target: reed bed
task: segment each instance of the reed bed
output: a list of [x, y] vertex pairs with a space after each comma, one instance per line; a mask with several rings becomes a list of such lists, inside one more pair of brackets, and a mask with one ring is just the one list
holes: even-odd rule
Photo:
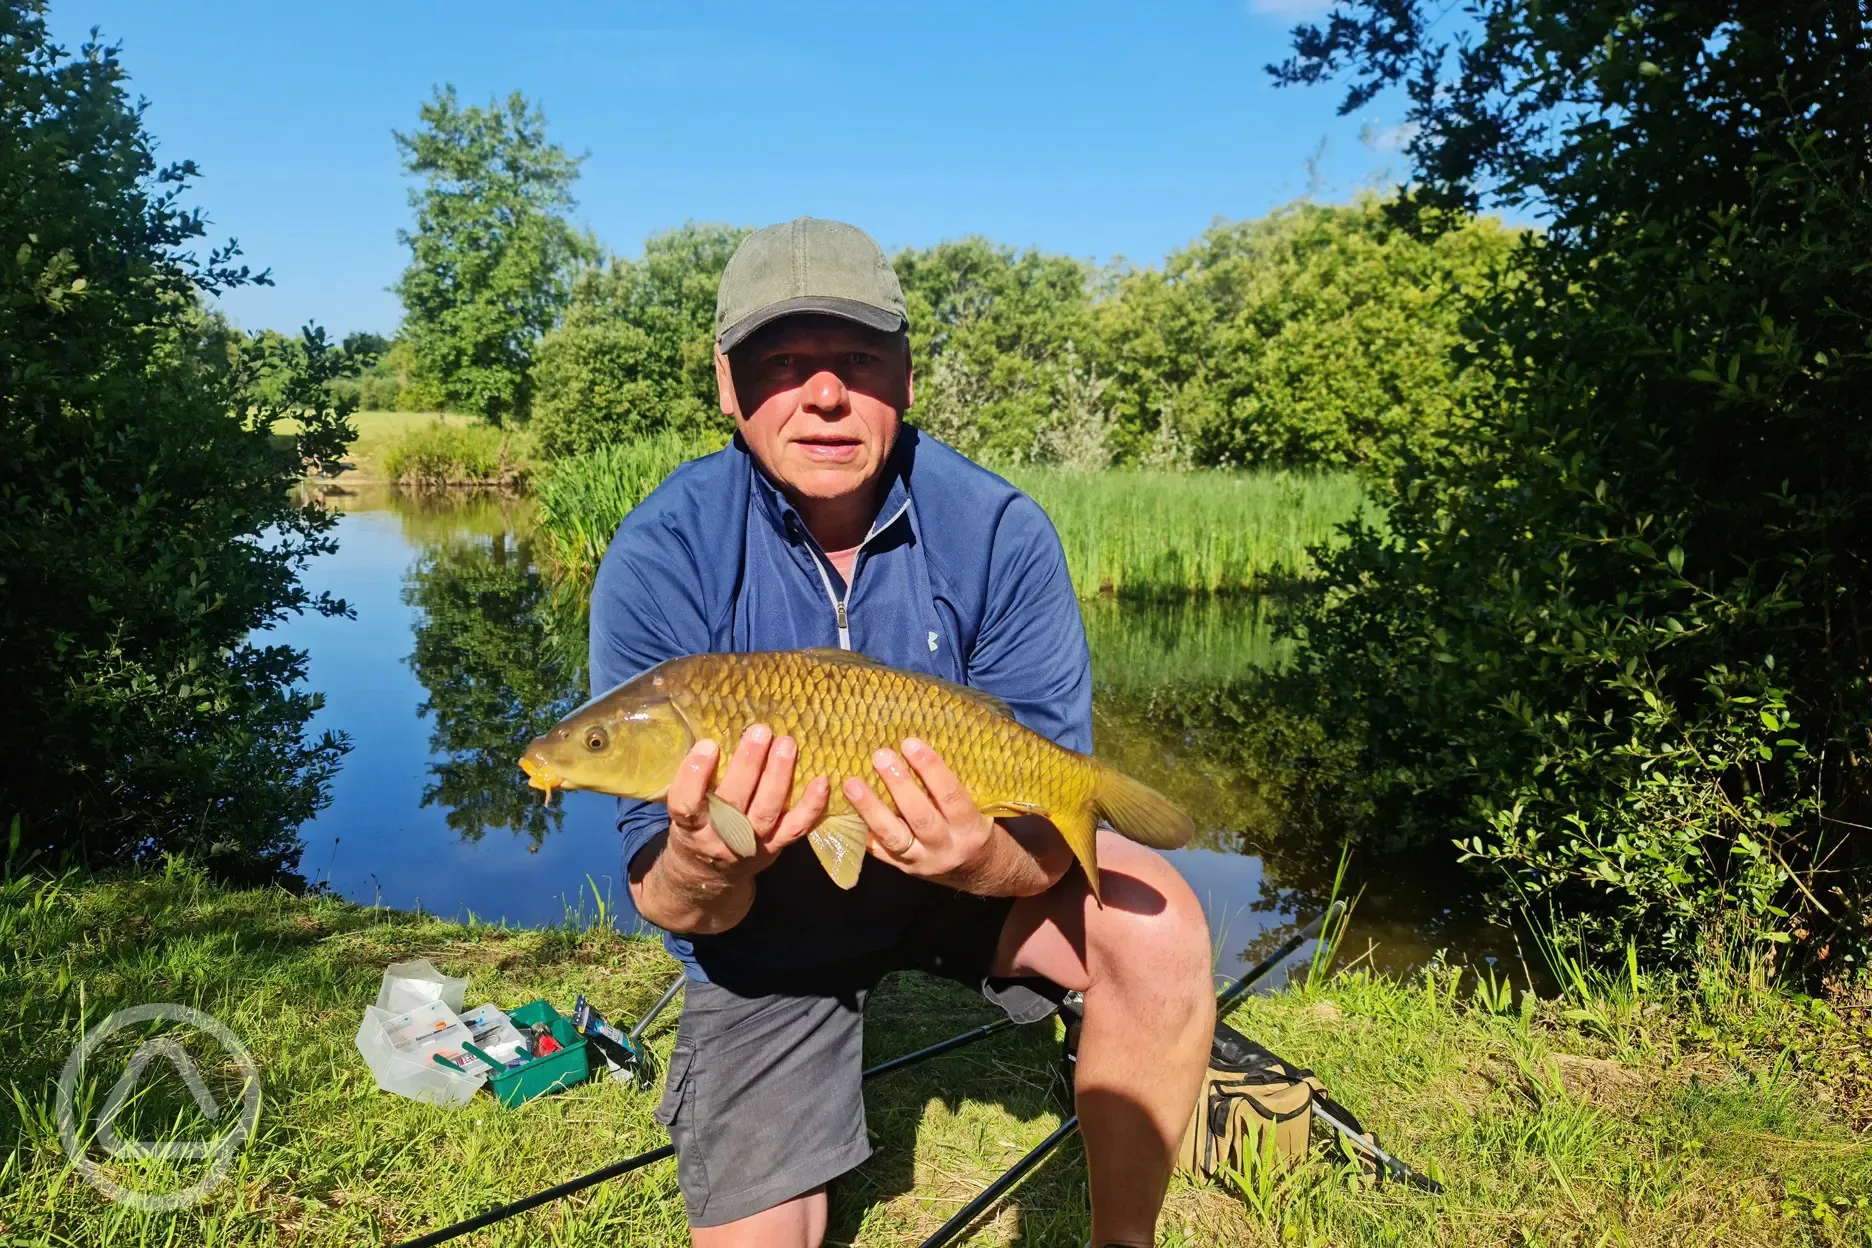
[[1336, 527], [1370, 503], [1362, 480], [1351, 473], [1313, 474], [1279, 471], [1148, 471], [1123, 469], [1092, 473], [1028, 467], [1003, 471], [1007, 478], [1042, 505], [1058, 530], [1078, 596], [1167, 597], [1248, 592], [1269, 574], [1305, 574], [1310, 570], [1309, 547], [1332, 542]]
[[700, 441], [668, 432], [638, 442], [610, 445], [593, 452], [553, 462], [533, 481], [542, 552], [560, 573], [589, 583], [621, 519], [675, 469], [688, 460], [721, 448], [726, 439]]
[[409, 487], [430, 488], [472, 485], [518, 486], [526, 477], [528, 453], [524, 440], [507, 431], [486, 425], [435, 422], [406, 429], [383, 453], [383, 471], [390, 480]]
[[[1336, 527], [1370, 504], [1364, 484], [1354, 473], [1312, 474], [1278, 471], [1220, 472], [1159, 472], [1121, 469], [1090, 473], [1028, 467], [1004, 470], [1004, 475], [1043, 506], [1059, 533], [1079, 597], [1171, 598], [1251, 592], [1265, 576], [1309, 572], [1308, 548], [1334, 541]], [[592, 575], [620, 520], [681, 462], [719, 447], [666, 433], [639, 443], [617, 445], [548, 465], [534, 480], [544, 552], [560, 571], [583, 581]]]

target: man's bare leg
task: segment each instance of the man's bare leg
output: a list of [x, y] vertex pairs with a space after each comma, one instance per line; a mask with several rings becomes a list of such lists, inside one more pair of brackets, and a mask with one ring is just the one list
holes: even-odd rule
[[1214, 1026], [1212, 964], [1206, 920], [1189, 886], [1164, 857], [1104, 830], [1096, 843], [1105, 905], [1099, 907], [1077, 871], [1043, 895], [1018, 901], [1003, 928], [994, 975], [1038, 975], [1085, 994], [1085, 1013], [1076, 1063], [1076, 1099], [1085, 1141], [1092, 1197], [1093, 1245], [1124, 1244], [1148, 1247], [1210, 1052]]
[[820, 1248], [827, 1226], [827, 1190], [822, 1186], [772, 1208], [736, 1222], [691, 1230], [692, 1248]]

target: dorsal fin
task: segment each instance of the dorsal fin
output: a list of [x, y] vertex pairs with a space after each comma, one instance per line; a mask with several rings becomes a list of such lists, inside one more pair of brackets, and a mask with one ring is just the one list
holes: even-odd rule
[[815, 647], [803, 649], [797, 652], [820, 662], [878, 668], [885, 668], [889, 666], [861, 652], [835, 647]]
[[[1003, 700], [988, 692], [927, 674], [905, 670], [905, 674], [939, 687], [994, 714], [1011, 719], [1015, 718], [1014, 712]], [[817, 661], [851, 666], [892, 670], [888, 665], [860, 652], [834, 647], [805, 648], [798, 652]]]

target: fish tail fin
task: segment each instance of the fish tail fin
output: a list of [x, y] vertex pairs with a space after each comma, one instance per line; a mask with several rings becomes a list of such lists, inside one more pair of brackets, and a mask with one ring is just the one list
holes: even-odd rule
[[1187, 814], [1151, 788], [1103, 764], [1096, 764], [1096, 777], [1093, 801], [1095, 813], [1127, 838], [1157, 849], [1180, 848], [1191, 839], [1195, 830], [1193, 822]]
[[1096, 833], [1098, 817], [1094, 808], [1087, 806], [1074, 811], [1065, 810], [1050, 812], [1047, 816], [1073, 853], [1083, 870], [1089, 887], [1101, 905], [1100, 880], [1096, 857]]

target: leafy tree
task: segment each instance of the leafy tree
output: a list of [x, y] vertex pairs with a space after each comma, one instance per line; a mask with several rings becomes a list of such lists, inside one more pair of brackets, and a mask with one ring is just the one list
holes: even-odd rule
[[532, 377], [536, 388], [533, 431], [540, 454], [550, 458], [580, 454], [611, 443], [635, 441], [668, 429], [688, 436], [729, 426], [718, 407], [712, 354], [716, 292], [722, 270], [747, 231], [733, 226], [691, 223], [650, 237], [639, 259], [617, 258], [579, 274], [564, 323], [542, 341]]
[[331, 548], [329, 514], [291, 498], [303, 457], [323, 458], [334, 426], [321, 398], [305, 439], [273, 436], [268, 413], [248, 390], [250, 342], [203, 309], [197, 296], [267, 279], [235, 264], [234, 245], [195, 254], [203, 220], [178, 204], [196, 170], [188, 161], [158, 168], [115, 49], [90, 42], [73, 58], [48, 39], [40, 0], [0, 1], [0, 384], [0, 676], [10, 700], [0, 731], [0, 810], [19, 816], [25, 849], [97, 863], [139, 863], [167, 850], [190, 853], [229, 873], [264, 876], [291, 869], [300, 853], [295, 828], [322, 806], [344, 742], [304, 735], [319, 699], [302, 688], [304, 654], [269, 642], [267, 628], [294, 611], [342, 612], [344, 604], [308, 594], [297, 577], [307, 558]]
[[1493, 294], [1477, 313], [1473, 345], [1496, 373], [1500, 409], [1475, 429], [1467, 458], [1404, 466], [1385, 535], [1366, 529], [1325, 567], [1329, 593], [1311, 615], [1308, 667], [1335, 725], [1358, 732], [1385, 823], [1425, 837], [1457, 836], [1470, 858], [1501, 870], [1506, 895], [1577, 916], [1608, 943], [1632, 937], [1691, 958], [1720, 927], [1772, 942], [1798, 941], [1815, 962], [1865, 948], [1872, 879], [1866, 756], [1872, 732], [1872, 430], [1862, 398], [1872, 380], [1872, 286], [1865, 281], [1865, 240], [1872, 237], [1872, 87], [1862, 6], [1813, 0], [1680, 0], [1607, 6], [1584, 0], [1476, 0], [1474, 41], [1454, 52], [1434, 39], [1434, 7], [1407, 0], [1341, 3], [1325, 27], [1300, 27], [1285, 82], [1349, 75], [1348, 109], [1395, 82], [1409, 89], [1419, 189], [1400, 205], [1400, 221], [1429, 229], [1488, 198], [1545, 215], [1545, 241], [1523, 249], [1524, 279]]
[[405, 307], [404, 333], [418, 380], [432, 385], [448, 408], [473, 413], [494, 424], [525, 419], [529, 404], [529, 367], [539, 339], [555, 324], [566, 303], [575, 266], [595, 255], [595, 246], [571, 226], [564, 216], [574, 205], [570, 192], [580, 161], [546, 139], [544, 114], [517, 93], [484, 107], [462, 106], [449, 86], [421, 107], [419, 130], [394, 135], [407, 172], [424, 180], [411, 194], [416, 229], [398, 232], [413, 256], [396, 289]]
[[[909, 311], [912, 356], [916, 368], [917, 402], [910, 417], [916, 424], [967, 453], [1002, 461], [1022, 462], [1033, 459], [1043, 431], [1056, 424], [1062, 409], [1059, 390], [1076, 383], [1082, 396], [1097, 368], [1080, 362], [1092, 340], [1090, 270], [1078, 260], [1029, 250], [1020, 253], [978, 237], [898, 253], [893, 259]], [[1080, 423], [1102, 430], [1102, 409], [1088, 415], [1082, 405], [1071, 410]], [[1088, 438], [1082, 428], [1061, 443], [1083, 448]], [[1098, 459], [1098, 450], [1080, 453]]]
[[1121, 453], [1146, 458], [1153, 443], [1182, 442], [1197, 463], [1296, 467], [1359, 466], [1388, 471], [1405, 455], [1433, 454], [1449, 444], [1489, 389], [1486, 369], [1460, 368], [1454, 355], [1468, 303], [1491, 285], [1514, 248], [1514, 236], [1492, 220], [1471, 220], [1427, 237], [1399, 227], [1374, 198], [1343, 207], [1299, 203], [1259, 220], [1219, 223], [1156, 269], [1126, 275], [1098, 309]]
[[306, 472], [320, 477], [332, 469], [358, 434], [349, 417], [358, 409], [357, 379], [364, 357], [354, 334], [338, 347], [331, 346], [322, 327], [307, 325], [296, 340], [269, 330], [253, 334], [240, 353], [245, 370], [245, 391], [250, 397], [249, 419], [262, 429], [275, 430], [284, 419], [294, 422], [297, 453]]

